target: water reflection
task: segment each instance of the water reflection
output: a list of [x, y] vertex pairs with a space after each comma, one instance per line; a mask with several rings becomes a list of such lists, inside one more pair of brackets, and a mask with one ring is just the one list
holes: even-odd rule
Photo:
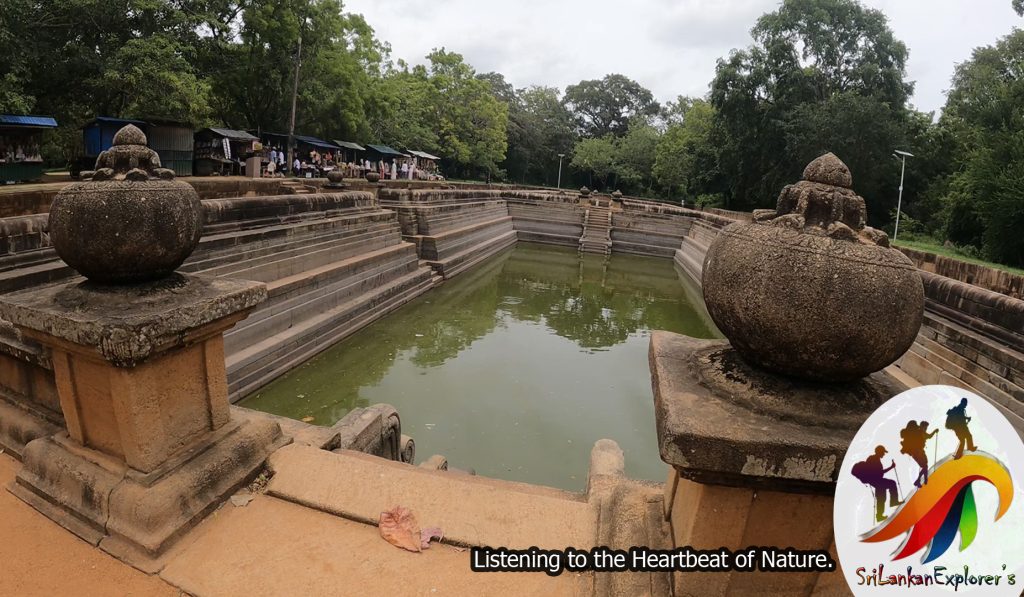
[[581, 260], [574, 250], [522, 244], [468, 273], [463, 274], [363, 330], [247, 399], [243, 405], [299, 419], [312, 416], [317, 424], [330, 425], [355, 407], [383, 401], [394, 405], [402, 416], [404, 430], [415, 437], [421, 460], [435, 453], [446, 454], [453, 466], [473, 467], [482, 474], [576, 489], [583, 487], [589, 448], [600, 437], [616, 438], [627, 452], [627, 472], [634, 476], [661, 479], [664, 469], [657, 456], [646, 354], [648, 330], [665, 329], [703, 338], [717, 335], [701, 307], [694, 307], [669, 260], [615, 255], [609, 261], [594, 255]]

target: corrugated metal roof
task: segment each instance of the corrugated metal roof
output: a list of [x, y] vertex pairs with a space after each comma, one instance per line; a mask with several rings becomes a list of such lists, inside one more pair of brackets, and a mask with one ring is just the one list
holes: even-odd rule
[[88, 128], [95, 124], [111, 124], [125, 126], [123, 125], [132, 124], [139, 127], [147, 127], [149, 124], [143, 121], [126, 119], [100, 116], [85, 124], [82, 128]]
[[298, 142], [323, 148], [330, 149], [338, 149], [339, 147], [333, 143], [316, 138], [316, 137], [300, 135], [294, 135], [294, 139]]
[[54, 128], [59, 126], [54, 118], [46, 116], [20, 115], [0, 114], [0, 124], [12, 126], [38, 127], [41, 128]]
[[442, 158], [433, 155], [425, 152], [413, 150], [408, 150], [408, 154], [409, 153], [415, 156], [430, 160], [441, 160]]
[[252, 140], [258, 140], [258, 138], [247, 132], [232, 129], [222, 128], [214, 128], [212, 127], [207, 129], [223, 137], [236, 140], [243, 140], [247, 141]]
[[403, 156], [406, 155], [388, 146], [384, 145], [377, 145], [369, 144], [365, 146], [379, 153], [386, 155], [392, 155]]
[[365, 151], [365, 148], [355, 143], [351, 142], [335, 140], [334, 143], [339, 146], [345, 148], [351, 149], [359, 151]]

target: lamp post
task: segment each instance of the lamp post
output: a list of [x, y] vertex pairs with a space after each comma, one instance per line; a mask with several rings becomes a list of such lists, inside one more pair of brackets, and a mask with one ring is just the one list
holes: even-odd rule
[[559, 165], [558, 176], [557, 189], [560, 189], [560, 185], [562, 168], [562, 161], [565, 155], [564, 153], [560, 153], [558, 154], [559, 160]]
[[902, 199], [902, 194], [904, 186], [904, 180], [906, 160], [907, 157], [914, 157], [912, 153], [900, 150], [895, 150], [894, 156], [902, 161], [900, 185], [899, 190], [897, 212], [893, 238], [893, 242], [897, 239]]

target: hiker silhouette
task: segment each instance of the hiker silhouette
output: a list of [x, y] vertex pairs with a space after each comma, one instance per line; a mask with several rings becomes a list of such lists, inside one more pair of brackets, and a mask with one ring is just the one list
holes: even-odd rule
[[913, 484], [919, 488], [928, 481], [928, 461], [926, 453], [926, 442], [938, 433], [937, 429], [928, 434], [929, 423], [925, 421], [909, 421], [906, 427], [900, 431], [901, 441], [901, 452], [911, 456], [920, 467], [919, 475]]
[[978, 449], [973, 441], [973, 437], [968, 427], [971, 420], [966, 414], [966, 409], [968, 401], [966, 397], [960, 401], [958, 406], [952, 408], [947, 411], [946, 428], [954, 431], [959, 441], [958, 447], [954, 455], [954, 459], [960, 459], [963, 455], [966, 444], [966, 449], [973, 452]]
[[886, 492], [889, 496], [889, 507], [896, 507], [904, 503], [898, 499], [896, 482], [885, 477], [885, 473], [895, 469], [895, 461], [891, 462], [889, 467], [883, 467], [881, 459], [888, 452], [884, 446], [880, 445], [875, 448], [874, 454], [853, 466], [851, 472], [857, 479], [873, 488], [876, 506], [876, 521], [881, 522], [885, 520], [884, 512]]

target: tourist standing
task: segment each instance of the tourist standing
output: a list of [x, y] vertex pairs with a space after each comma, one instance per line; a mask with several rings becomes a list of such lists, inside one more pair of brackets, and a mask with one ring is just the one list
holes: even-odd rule
[[301, 163], [298, 157], [295, 157], [294, 161], [292, 165], [292, 172], [293, 176], [299, 176], [301, 173]]

